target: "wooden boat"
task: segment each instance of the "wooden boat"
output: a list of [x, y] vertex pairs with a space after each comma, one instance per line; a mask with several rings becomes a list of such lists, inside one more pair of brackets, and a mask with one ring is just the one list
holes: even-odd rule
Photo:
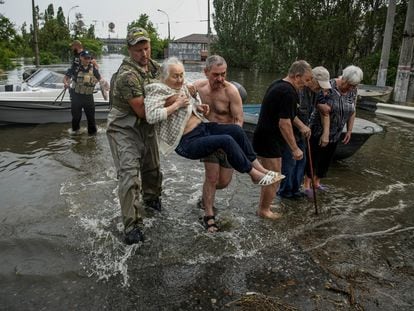
[[[335, 160], [339, 160], [347, 158], [353, 155], [368, 139], [372, 135], [383, 131], [382, 127], [373, 122], [360, 118], [356, 118], [354, 124], [350, 142], [347, 144], [343, 144], [341, 141], [338, 145], [334, 157]], [[244, 116], [244, 121], [243, 128], [249, 138], [252, 139], [255, 128], [257, 123], [260, 110], [260, 104], [249, 104], [243, 106]], [[342, 140], [346, 132], [345, 128], [342, 134], [341, 139]]]

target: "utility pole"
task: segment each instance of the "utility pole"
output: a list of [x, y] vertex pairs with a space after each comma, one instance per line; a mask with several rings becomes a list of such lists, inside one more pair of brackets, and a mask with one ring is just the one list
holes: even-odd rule
[[169, 15], [164, 11], [160, 9], [158, 9], [156, 10], [166, 15], [167, 19], [168, 27], [168, 39], [169, 43], [171, 41], [170, 32], [170, 22]]
[[396, 9], [396, 0], [389, 0], [389, 6], [388, 4], [386, 23], [384, 33], [382, 48], [381, 57], [377, 78], [377, 86], [385, 86], [386, 84], [388, 64], [389, 64], [389, 57], [391, 46], [393, 29], [395, 13]]
[[40, 65], [39, 56], [38, 39], [37, 35], [38, 33], [38, 29], [36, 13], [34, 0], [32, 0], [32, 8], [33, 26], [33, 37], [34, 45], [35, 59], [35, 63], [36, 67], [39, 67]]
[[414, 35], [414, 0], [409, 0], [407, 4], [407, 11], [406, 18], [403, 35], [403, 39], [401, 49], [395, 84], [394, 93], [394, 102], [406, 102], [410, 100], [414, 100], [414, 98], [408, 98], [408, 90], [410, 81], [412, 61], [413, 61]]
[[70, 12], [74, 9], [79, 7], [79, 5], [76, 5], [72, 7], [68, 10], [67, 21], [67, 26], [70, 33], [70, 22], [69, 18]]
[[208, 0], [208, 20], [207, 18], [208, 24], [207, 33], [210, 38], [211, 33], [210, 20], [210, 0]]
[[208, 4], [207, 2], [208, 7], [208, 11], [207, 26], [207, 52], [208, 56], [210, 55], [210, 51], [211, 35], [210, 18], [210, 0], [208, 0]]

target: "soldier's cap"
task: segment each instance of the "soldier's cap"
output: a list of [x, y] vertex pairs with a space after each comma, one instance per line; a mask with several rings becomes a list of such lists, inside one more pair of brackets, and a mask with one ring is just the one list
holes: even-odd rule
[[82, 46], [82, 45], [81, 41], [77, 40], [74, 40], [70, 45], [71, 47], [77, 45]]
[[313, 68], [312, 71], [313, 76], [317, 81], [321, 88], [326, 89], [331, 89], [331, 86], [329, 81], [330, 77], [329, 71], [325, 68], [321, 66], [320, 66]]
[[127, 42], [129, 46], [132, 46], [142, 41], [146, 41], [150, 42], [151, 41], [149, 37], [148, 33], [145, 29], [136, 27], [132, 27], [128, 32], [127, 37]]
[[83, 52], [80, 52], [79, 56], [87, 58], [91, 58], [92, 56], [89, 51], [85, 50], [81, 51]]

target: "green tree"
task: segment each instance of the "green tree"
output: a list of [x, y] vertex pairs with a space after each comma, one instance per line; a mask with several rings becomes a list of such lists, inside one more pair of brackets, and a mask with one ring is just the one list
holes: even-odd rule
[[62, 7], [59, 7], [58, 10], [57, 14], [57, 18], [56, 18], [59, 25], [59, 26], [63, 27], [67, 27], [66, 21], [65, 18]]
[[14, 28], [14, 26], [8, 18], [0, 14], [0, 42], [5, 43], [10, 43], [12, 39], [16, 36], [16, 31]]
[[258, 53], [254, 56], [254, 60], [258, 65], [259, 70], [268, 71], [278, 71], [284, 73], [290, 64], [297, 56], [297, 49], [296, 42], [293, 38], [295, 35], [295, 21], [292, 17], [295, 9], [293, 2], [266, 0], [260, 2], [260, 9], [258, 19], [257, 31], [259, 35], [258, 44]]
[[54, 11], [53, 4], [49, 4], [49, 5], [43, 16], [44, 20], [47, 21], [54, 18]]
[[[46, 64], [57, 63], [68, 59], [70, 52], [69, 44], [73, 39], [70, 35], [65, 19], [62, 8], [58, 8], [56, 16], [53, 4], [50, 4], [45, 11], [41, 14], [38, 6], [35, 7], [35, 13], [38, 23], [38, 42], [40, 53], [40, 64]], [[33, 25], [30, 25], [29, 31], [26, 30], [27, 26], [25, 22], [20, 29], [20, 34], [18, 34], [13, 25], [8, 18], [0, 14], [0, 67], [4, 69], [12, 68], [13, 65], [10, 59], [18, 56], [33, 57]], [[102, 43], [95, 38], [95, 33], [93, 24], [87, 29], [83, 24], [78, 33], [75, 33], [80, 40], [84, 43], [85, 48], [89, 49], [96, 57], [102, 54]], [[77, 18], [78, 26], [81, 24], [79, 21], [83, 23], [81, 13]]]
[[[350, 64], [359, 65], [364, 71], [365, 83], [374, 83], [381, 50], [388, 0], [317, 0], [214, 0], [213, 4], [215, 8], [214, 23], [218, 38], [215, 49], [225, 57], [231, 65], [240, 67], [255, 68], [268, 71], [280, 71], [284, 73], [293, 60], [300, 59], [305, 59], [313, 65], [324, 65], [330, 72], [332, 76], [340, 75], [343, 68]], [[395, 23], [390, 65], [395, 63], [394, 57], [398, 54], [398, 50], [401, 43], [406, 10], [407, 0], [403, 0], [398, 3]], [[393, 68], [389, 68], [389, 72], [393, 72]]]
[[240, 67], [249, 68], [255, 66], [254, 57], [258, 51], [257, 41], [260, 40], [258, 29], [259, 0], [235, 0], [231, 1], [223, 0], [214, 0], [215, 13], [214, 18], [214, 25], [218, 36], [218, 40], [214, 47], [219, 52], [227, 59], [230, 65]]
[[0, 68], [5, 69], [10, 69], [14, 67], [13, 62], [12, 64], [11, 58], [16, 57], [16, 54], [13, 49], [13, 43], [12, 45], [13, 40], [16, 35], [16, 30], [15, 32], [14, 26], [8, 18], [0, 14]]
[[60, 19], [54, 17], [54, 9], [52, 4], [50, 4], [44, 15], [40, 18], [43, 23], [43, 27], [39, 28], [38, 37], [39, 50], [41, 51], [41, 64], [47, 64], [59, 62], [67, 58], [68, 43], [70, 39], [69, 33], [62, 14], [62, 9], [60, 6], [58, 9]]

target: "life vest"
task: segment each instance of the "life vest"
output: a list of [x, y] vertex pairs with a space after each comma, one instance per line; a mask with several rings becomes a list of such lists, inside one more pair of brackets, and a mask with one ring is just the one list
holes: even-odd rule
[[89, 65], [89, 70], [85, 71], [81, 70], [84, 68], [80, 67], [77, 73], [76, 78], [74, 82], [74, 89], [75, 93], [89, 95], [93, 94], [94, 88], [96, 84], [98, 81], [94, 75], [94, 69], [93, 65]]

